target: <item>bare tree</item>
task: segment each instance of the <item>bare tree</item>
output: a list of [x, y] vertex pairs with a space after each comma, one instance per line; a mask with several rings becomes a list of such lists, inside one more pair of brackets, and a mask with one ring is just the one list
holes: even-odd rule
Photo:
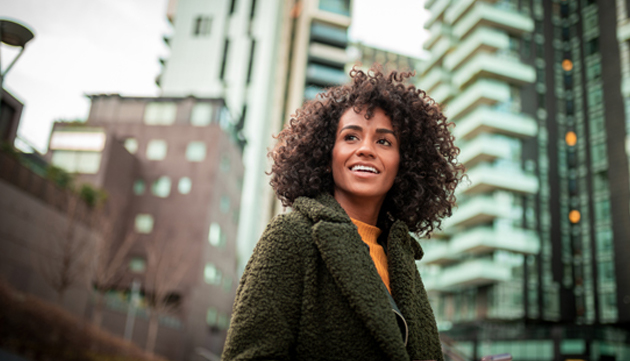
[[[179, 306], [179, 299], [177, 293], [185, 276], [192, 267], [191, 256], [197, 253], [196, 248], [188, 237], [183, 236], [179, 234], [164, 234], [145, 240], [145, 248], [147, 256], [147, 268], [145, 282], [145, 296], [150, 310], [150, 314], [146, 347], [146, 351], [153, 353], [157, 337], [159, 316], [175, 312]], [[181, 230], [187, 227], [180, 227]]]
[[93, 263], [92, 282], [95, 295], [94, 309], [92, 315], [92, 321], [95, 326], [100, 328], [102, 322], [105, 294], [110, 290], [118, 286], [124, 274], [125, 269], [124, 263], [131, 248], [134, 244], [136, 240], [135, 233], [131, 232], [127, 232], [121, 241], [118, 236], [119, 234], [118, 230], [121, 226], [118, 221], [119, 208], [116, 207], [123, 203], [110, 200], [107, 205], [101, 208], [99, 212], [95, 216], [94, 223], [101, 231], [101, 236], [97, 243]]
[[64, 296], [67, 290], [72, 287], [88, 281], [90, 277], [86, 277], [90, 262], [90, 254], [93, 249], [92, 233], [85, 223], [80, 222], [86, 218], [82, 212], [88, 209], [81, 199], [73, 194], [68, 194], [67, 199], [65, 216], [61, 220], [55, 217], [50, 217], [50, 224], [44, 237], [46, 241], [41, 252], [35, 252], [35, 265], [42, 277], [57, 294], [57, 304], [62, 305]]

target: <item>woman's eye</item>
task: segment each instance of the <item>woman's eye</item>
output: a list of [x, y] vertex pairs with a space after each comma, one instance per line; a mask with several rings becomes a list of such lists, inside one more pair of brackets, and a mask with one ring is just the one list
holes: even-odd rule
[[386, 145], [391, 145], [391, 141], [390, 143], [387, 139], [381, 139], [376, 143]]
[[353, 140], [357, 140], [358, 138], [354, 135], [346, 135], [344, 138], [344, 140], [349, 141]]

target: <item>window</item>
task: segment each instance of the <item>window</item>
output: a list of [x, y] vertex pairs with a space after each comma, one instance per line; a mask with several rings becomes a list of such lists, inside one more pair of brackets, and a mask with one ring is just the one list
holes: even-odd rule
[[208, 240], [210, 244], [216, 247], [221, 247], [225, 245], [226, 243], [226, 236], [224, 232], [223, 233], [219, 224], [215, 222], [213, 222], [210, 226], [209, 231]]
[[218, 315], [217, 326], [218, 328], [222, 330], [225, 330], [229, 328], [230, 320], [230, 319], [229, 315], [221, 313]]
[[225, 214], [229, 212], [231, 203], [230, 200], [229, 196], [225, 195], [222, 195], [220, 202], [220, 209], [221, 213]]
[[134, 257], [130, 260], [129, 265], [129, 270], [134, 273], [144, 273], [146, 269], [146, 262], [144, 258], [140, 257]]
[[350, 16], [350, 0], [319, 0], [319, 9], [341, 15], [346, 16]]
[[229, 292], [232, 288], [232, 279], [233, 278], [225, 276], [223, 282], [223, 289], [227, 292]]
[[246, 82], [248, 85], [251, 81], [253, 68], [254, 61], [254, 58], [256, 42], [257, 41], [253, 40], [251, 41], [250, 52], [250, 56], [247, 74]]
[[220, 79], [223, 80], [225, 79], [225, 74], [227, 65], [227, 61], [229, 48], [229, 43], [230, 45], [229, 39], [225, 39], [224, 44], [223, 54], [220, 71]]
[[212, 119], [213, 112], [213, 108], [212, 104], [208, 102], [198, 103], [194, 105], [192, 110], [191, 115], [190, 121], [192, 125], [197, 126], [206, 126], [210, 124]]
[[186, 152], [186, 160], [193, 162], [200, 162], [204, 160], [206, 156], [206, 146], [204, 142], [198, 141], [193, 141], [188, 144]]
[[70, 173], [96, 174], [100, 168], [101, 152], [76, 151], [58, 150], [54, 150], [52, 157], [52, 164]]
[[213, 263], [206, 263], [204, 270], [204, 279], [206, 283], [216, 285], [220, 285], [221, 281], [221, 271], [216, 268]]
[[179, 179], [178, 187], [178, 191], [182, 194], [189, 194], [191, 190], [192, 184], [191, 179], [188, 177], [183, 177]]
[[140, 195], [144, 194], [146, 186], [145, 183], [145, 181], [141, 179], [138, 179], [134, 181], [133, 187], [133, 191], [135, 195]]
[[601, 87], [599, 86], [594, 86], [596, 87], [591, 87], [588, 92], [588, 99], [589, 107], [594, 107], [602, 105], [603, 99], [603, 91]]
[[134, 154], [136, 153], [138, 148], [138, 144], [137, 139], [133, 138], [126, 138], [124, 141], [124, 147], [130, 152], [128, 153]]
[[221, 158], [220, 169], [221, 171], [226, 173], [229, 172], [229, 171], [231, 167], [230, 157], [224, 154]]
[[193, 35], [196, 36], [205, 36], [211, 34], [212, 18], [208, 16], [198, 16], [194, 19], [193, 24]]
[[598, 42], [598, 38], [594, 38], [586, 43], [586, 55], [592, 55], [598, 52], [599, 50]]
[[163, 176], [154, 181], [151, 188], [153, 194], [158, 197], [165, 198], [169, 196], [171, 188], [171, 182], [170, 178], [166, 176]]
[[163, 160], [167, 153], [167, 144], [165, 140], [151, 140], [147, 145], [146, 157], [150, 160]]
[[152, 216], [149, 214], [138, 214], [135, 219], [135, 229], [137, 233], [140, 233], [147, 234], [152, 232], [154, 224], [154, 220]]
[[207, 325], [212, 326], [216, 325], [217, 321], [217, 315], [218, 313], [216, 308], [212, 307], [211, 307], [207, 309], [206, 320]]
[[144, 116], [144, 120], [145, 124], [150, 125], [170, 125], [174, 123], [176, 116], [177, 107], [176, 103], [170, 102], [151, 102], [146, 105]]

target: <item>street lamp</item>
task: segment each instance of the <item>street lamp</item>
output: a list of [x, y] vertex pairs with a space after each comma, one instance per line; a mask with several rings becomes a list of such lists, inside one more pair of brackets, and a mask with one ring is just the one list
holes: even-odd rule
[[1, 104], [4, 78], [9, 71], [23, 52], [26, 44], [33, 39], [34, 35], [32, 31], [23, 25], [11, 20], [4, 19], [0, 19], [0, 42], [12, 46], [20, 47], [20, 50], [18, 54], [11, 62], [3, 73], [0, 60], [0, 113], [2, 108]]

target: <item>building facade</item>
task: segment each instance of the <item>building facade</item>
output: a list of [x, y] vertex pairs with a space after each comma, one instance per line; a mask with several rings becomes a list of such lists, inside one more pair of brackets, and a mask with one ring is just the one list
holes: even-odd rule
[[231, 111], [231, 122], [239, 131], [239, 142], [244, 149], [243, 160], [246, 171], [243, 186], [243, 193], [239, 225], [239, 268], [241, 272], [270, 217], [282, 210], [276, 202], [265, 172], [270, 168], [266, 154], [273, 143], [272, 135], [278, 133], [290, 115], [307, 99], [313, 98], [324, 87], [345, 82], [347, 78], [344, 67], [348, 59], [345, 50], [348, 41], [347, 30], [350, 23], [350, 0], [331, 0], [289, 1], [223, 0], [210, 3], [197, 0], [170, 0], [167, 16], [174, 25], [174, 34], [166, 40], [172, 50], [169, 59], [163, 60], [164, 70], [158, 81], [164, 96], [223, 97]]
[[426, 256], [420, 265], [443, 332], [458, 342], [468, 357], [507, 352], [522, 360], [603, 359], [627, 359], [630, 355], [628, 326], [630, 306], [629, 266], [622, 259], [630, 233], [630, 209], [627, 140], [627, 44], [627, 1], [608, 2], [589, 0], [529, 0], [469, 1], [434, 0], [424, 3], [431, 14], [426, 26], [432, 33], [425, 46], [432, 56], [422, 67], [419, 86], [444, 107], [446, 116], [457, 125], [453, 131], [461, 151], [460, 160], [466, 167], [470, 183], [458, 189], [458, 207], [451, 218], [444, 222], [444, 231], [426, 243]]
[[86, 123], [56, 123], [51, 134], [49, 157], [52, 164], [77, 175], [77, 183], [88, 183], [106, 190], [109, 204], [118, 216], [113, 224], [112, 241], [121, 247], [126, 240], [133, 239], [124, 263], [124, 274], [106, 298], [106, 315], [103, 319], [103, 328], [123, 337], [126, 328], [129, 291], [134, 280], [140, 284], [141, 306], [136, 313], [138, 329], [133, 332], [132, 340], [142, 346], [146, 343], [147, 319], [151, 309], [142, 306], [161, 289], [169, 288], [163, 294], [174, 302], [172, 312], [160, 316], [156, 352], [172, 359], [183, 360], [203, 359], [198, 354], [202, 351], [220, 355], [227, 331], [238, 279], [237, 272], [236, 238], [243, 173], [241, 153], [223, 101], [219, 99], [186, 97], [137, 98], [114, 95], [93, 95], [90, 113]]

